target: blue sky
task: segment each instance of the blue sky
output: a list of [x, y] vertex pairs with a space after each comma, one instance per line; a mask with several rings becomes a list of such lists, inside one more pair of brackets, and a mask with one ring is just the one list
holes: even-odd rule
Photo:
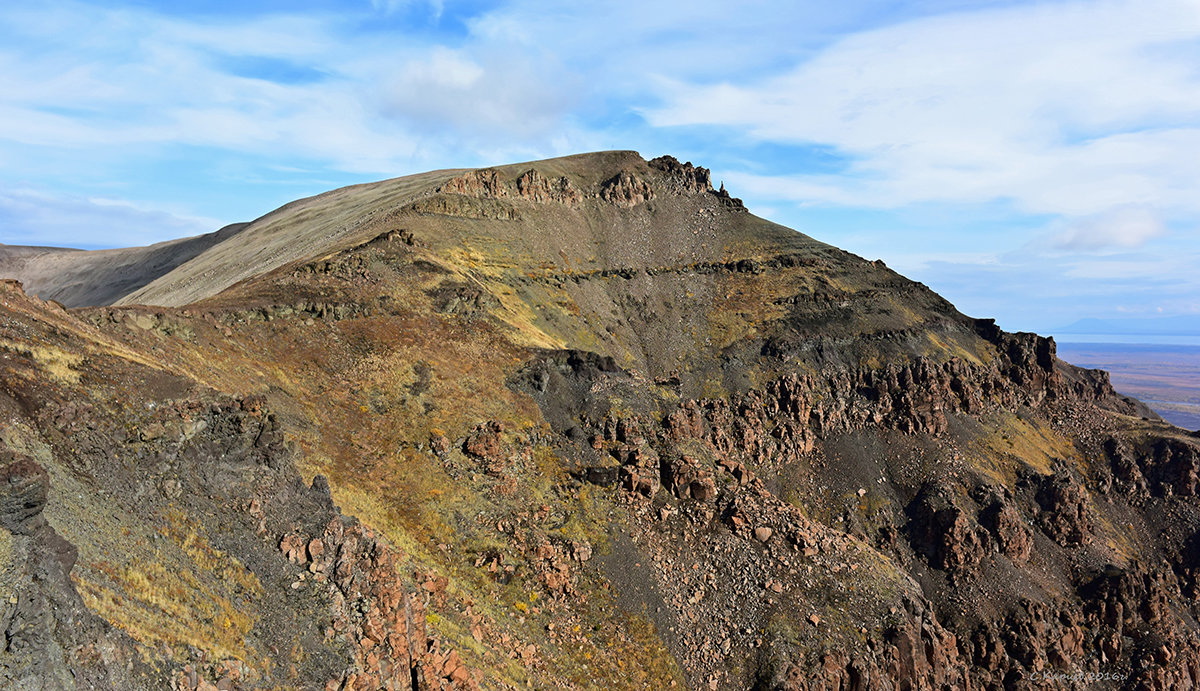
[[889, 1], [611, 2], [403, 0], [46, 2], [0, 7], [0, 242], [94, 248], [142, 244], [214, 230], [226, 223], [251, 219], [293, 199], [348, 184], [440, 168], [497, 164], [603, 149], [636, 149], [648, 157], [668, 153], [706, 166], [756, 213], [890, 266], [938, 290], [969, 315], [997, 317], [1005, 328], [1046, 331], [1078, 319], [1200, 314], [1200, 3], [1190, 0], [988, 2], [967, 0]]

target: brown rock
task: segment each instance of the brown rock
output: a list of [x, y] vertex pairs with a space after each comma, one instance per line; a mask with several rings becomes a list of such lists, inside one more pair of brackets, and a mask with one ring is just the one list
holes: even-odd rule
[[689, 485], [689, 492], [692, 498], [701, 501], [710, 501], [715, 499], [717, 494], [716, 486], [715, 482], [711, 476], [705, 475], [692, 481]]
[[454, 668], [454, 669], [448, 677], [454, 682], [458, 684], [465, 684], [468, 682], [473, 681], [469, 670], [464, 666], [461, 665]]
[[280, 541], [280, 548], [290, 562], [297, 564], [302, 564], [307, 561], [306, 554], [305, 542], [302, 536], [295, 534], [288, 534]]
[[1014, 562], [1022, 563], [1028, 560], [1033, 546], [1032, 533], [1025, 524], [1017, 510], [1005, 500], [997, 500], [982, 516], [984, 525], [992, 531], [1002, 552]]
[[500, 197], [507, 196], [507, 188], [501, 180], [498, 171], [491, 169], [483, 169], [469, 172], [457, 177], [453, 178], [442, 185], [437, 191], [441, 192], [476, 197]]
[[593, 548], [587, 541], [573, 541], [571, 544], [571, 550], [573, 558], [580, 562], [587, 562], [593, 557]]
[[318, 538], [314, 538], [308, 543], [307, 550], [309, 559], [315, 562], [319, 560], [324, 553], [325, 549], [323, 542]]
[[1070, 474], [1060, 473], [1044, 478], [1037, 499], [1043, 510], [1040, 516], [1042, 526], [1048, 535], [1063, 545], [1078, 544], [1086, 538], [1090, 530], [1089, 504], [1090, 499], [1086, 488]]
[[560, 177], [553, 179], [548, 179], [535, 170], [531, 169], [520, 176], [516, 181], [517, 195], [524, 198], [538, 203], [553, 202], [568, 204], [574, 204], [582, 201], [582, 193], [565, 177]]
[[429, 442], [431, 450], [438, 455], [443, 455], [450, 451], [451, 443], [447, 437], [439, 432], [435, 432], [430, 434]]
[[631, 172], [622, 171], [602, 185], [600, 195], [603, 200], [624, 207], [631, 207], [654, 199], [655, 193], [649, 184]]
[[468, 436], [463, 445], [464, 452], [471, 456], [482, 459], [494, 460], [501, 456], [503, 451], [501, 436], [504, 427], [498, 422], [491, 421], [476, 426], [472, 433]]
[[957, 504], [958, 499], [951, 488], [938, 484], [932, 484], [921, 491], [910, 510], [912, 518], [909, 532], [914, 548], [928, 556], [931, 564], [936, 568], [955, 573], [968, 571], [979, 563], [985, 555], [986, 531], [973, 522], [968, 513]]

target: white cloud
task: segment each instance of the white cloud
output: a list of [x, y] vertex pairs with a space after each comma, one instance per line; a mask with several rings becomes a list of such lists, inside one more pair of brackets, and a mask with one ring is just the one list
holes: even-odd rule
[[26, 188], [0, 191], [0, 242], [14, 245], [89, 246], [138, 246], [215, 231], [222, 225], [214, 219], [196, 217], [147, 206], [126, 200], [107, 198], [84, 198], [56, 195]]
[[657, 75], [702, 79], [751, 74], [792, 62], [829, 40], [834, 33], [873, 17], [881, 8], [894, 4], [880, 0], [834, 3], [823, 0], [745, 0], [735, 6], [724, 0], [690, 0], [686, 2], [646, 2], [642, 0], [612, 0], [594, 3], [564, 3], [559, 0], [510, 0], [468, 21], [474, 38], [480, 42], [558, 54], [574, 68], [595, 78], [596, 85], [612, 93], [651, 93], [658, 89]]
[[[41, 11], [0, 7], [0, 23], [20, 28], [22, 38], [0, 49], [0, 157], [14, 144], [59, 149], [93, 150], [180, 145], [270, 159], [303, 158], [337, 170], [379, 176], [412, 172], [427, 165], [463, 164], [486, 152], [536, 157], [574, 150], [590, 136], [568, 122], [582, 82], [548, 53], [509, 50], [476, 40], [459, 50], [441, 46], [429, 36], [398, 37], [388, 32], [361, 32], [357, 23], [365, 17], [281, 15], [245, 19], [180, 19], [138, 10], [111, 10], [61, 2]], [[230, 73], [226, 61], [244, 57], [275, 60], [322, 76], [292, 83]], [[393, 12], [412, 2], [376, 2], [378, 10]]]
[[494, 52], [477, 59], [457, 51], [438, 47], [429, 57], [409, 61], [401, 67], [389, 86], [385, 112], [425, 132], [451, 130], [460, 136], [471, 136], [494, 141], [538, 137], [556, 128], [571, 104], [573, 79], [548, 59], [541, 61], [527, 57], [514, 57]]
[[[849, 36], [807, 61], [771, 78], [706, 86], [674, 81], [660, 106], [645, 112], [655, 126], [726, 125], [768, 142], [831, 145], [851, 159], [848, 175], [793, 175], [775, 181], [779, 197], [889, 209], [919, 202], [988, 202], [1004, 198], [1028, 213], [1086, 215], [1129, 204], [1153, 205], [1169, 213], [1200, 213], [1200, 171], [1192, 155], [1200, 144], [1200, 77], [1184, 44], [1200, 39], [1200, 4], [1186, 0], [1150, 0], [1040, 4], [927, 18]], [[772, 183], [746, 178], [762, 190]]]
[[1052, 245], [1057, 249], [1072, 251], [1094, 251], [1110, 249], [1130, 249], [1140, 247], [1150, 240], [1164, 235], [1166, 231], [1164, 224], [1152, 210], [1138, 207], [1119, 207], [1104, 213], [1076, 220], [1054, 238]]
[[[120, 147], [184, 145], [276, 158], [303, 156], [324, 161], [332, 168], [356, 172], [390, 173], [405, 169], [416, 147], [414, 137], [369, 107], [371, 88], [377, 85], [378, 62], [398, 59], [396, 50], [370, 46], [375, 61], [362, 61], [353, 47], [338, 38], [342, 27], [332, 18], [277, 16], [253, 20], [184, 21], [144, 12], [104, 10], [72, 5], [76, 13], [50, 14], [63, 23], [58, 34], [42, 37], [45, 18], [23, 10], [0, 10], [0, 21], [30, 19], [38, 42], [0, 47], [0, 124], [0, 155], [6, 143], [57, 149], [100, 150]], [[245, 56], [320, 64], [328, 78], [283, 84], [229, 73], [221, 60]], [[76, 44], [78, 34], [90, 38]]]

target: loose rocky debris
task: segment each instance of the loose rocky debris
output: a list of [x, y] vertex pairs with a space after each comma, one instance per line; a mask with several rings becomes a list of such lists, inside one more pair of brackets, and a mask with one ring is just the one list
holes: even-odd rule
[[43, 516], [50, 489], [48, 471], [29, 457], [7, 451], [0, 452], [0, 546], [7, 554], [0, 555], [0, 687], [13, 689], [38, 688], [132, 688], [133, 680], [157, 677], [138, 657], [132, 641], [86, 608], [70, 577], [78, 555], [76, 548], [61, 537]]
[[353, 652], [355, 667], [323, 686], [328, 691], [364, 691], [383, 688], [442, 689], [479, 689], [478, 676], [463, 664], [457, 652], [426, 630], [426, 610], [432, 598], [444, 606], [447, 582], [444, 577], [415, 578], [421, 588], [409, 593], [398, 571], [398, 553], [384, 543], [372, 532], [359, 524], [339, 517], [332, 519], [319, 537], [290, 533], [282, 537], [278, 547], [291, 563], [304, 568], [292, 587], [303, 588], [310, 582], [327, 594], [332, 622], [324, 633], [327, 638], [347, 641]]

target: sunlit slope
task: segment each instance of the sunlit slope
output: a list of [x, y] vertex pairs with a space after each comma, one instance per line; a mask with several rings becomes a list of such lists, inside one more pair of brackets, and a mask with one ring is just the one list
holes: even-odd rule
[[[601, 352], [653, 376], [671, 376], [698, 365], [708, 370], [713, 352], [745, 360], [765, 349], [782, 359], [884, 359], [895, 353], [986, 359], [988, 346], [978, 338], [970, 321], [937, 295], [885, 268], [748, 213], [738, 201], [712, 187], [707, 171], [669, 159], [646, 161], [633, 152], [606, 152], [472, 171], [443, 172], [348, 188], [296, 203], [262, 218], [240, 233], [121, 302], [178, 305], [206, 298], [218, 305], [282, 306], [313, 302], [362, 306], [373, 299], [404, 303], [434, 299], [443, 308], [487, 313], [505, 324], [516, 342], [533, 347]], [[431, 285], [416, 285], [378, 273], [387, 262], [372, 264], [372, 241], [392, 233], [409, 245], [414, 266], [445, 274]], [[346, 281], [321, 276], [313, 267], [351, 262], [362, 262], [356, 273], [375, 279]], [[850, 345], [818, 352], [816, 343], [832, 339]]]
[[388, 223], [388, 213], [415, 198], [452, 174], [448, 172], [432, 172], [385, 181], [343, 188], [291, 203], [253, 222], [235, 237], [217, 245], [142, 288], [121, 298], [115, 304], [143, 304], [178, 306], [212, 295], [239, 281], [264, 273], [289, 262], [309, 257], [347, 239], [364, 235]]

